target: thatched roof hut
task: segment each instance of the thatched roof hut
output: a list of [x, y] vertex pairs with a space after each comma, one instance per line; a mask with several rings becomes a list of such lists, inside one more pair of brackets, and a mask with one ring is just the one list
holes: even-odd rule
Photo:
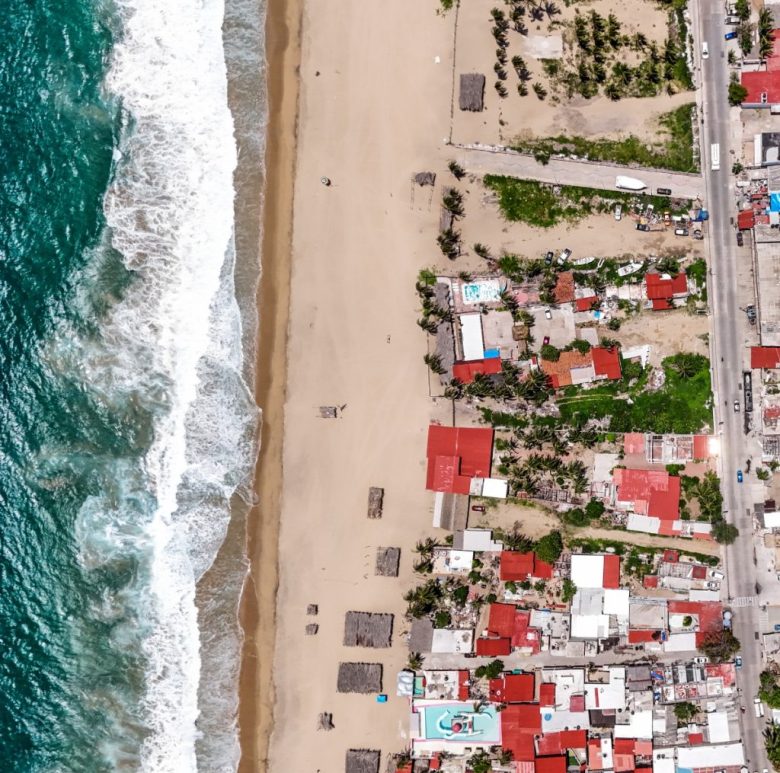
[[481, 74], [472, 73], [470, 74], [460, 74], [459, 106], [461, 110], [465, 110], [479, 112], [483, 110], [484, 102], [485, 76]]
[[368, 509], [367, 513], [369, 518], [377, 519], [382, 517], [383, 505], [384, 489], [380, 487], [369, 487], [368, 505]]
[[345, 646], [356, 646], [376, 648], [385, 648], [390, 647], [393, 627], [393, 615], [389, 614], [349, 611], [345, 616], [345, 630], [343, 642]]
[[346, 754], [345, 773], [378, 773], [380, 762], [380, 751], [363, 749], [349, 749]]
[[396, 577], [398, 576], [400, 557], [400, 548], [396, 547], [378, 547], [376, 557], [375, 575], [379, 576]]
[[382, 692], [382, 679], [383, 669], [382, 664], [371, 663], [343, 662], [339, 664], [337, 686], [337, 691], [341, 693], [359, 693], [366, 694]]
[[413, 175], [413, 180], [417, 185], [422, 186], [432, 186], [435, 184], [436, 174], [433, 172], [420, 172]]

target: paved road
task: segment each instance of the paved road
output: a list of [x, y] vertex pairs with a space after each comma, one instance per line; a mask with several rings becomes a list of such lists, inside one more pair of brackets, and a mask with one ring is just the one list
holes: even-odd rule
[[[721, 434], [721, 456], [724, 502], [729, 521], [740, 529], [740, 537], [725, 551], [729, 597], [734, 598], [751, 597], [756, 594], [756, 568], [751, 519], [745, 515], [750, 504], [746, 486], [737, 483], [736, 470], [743, 468], [748, 454], [743, 428], [743, 414], [734, 412], [733, 403], [742, 397], [739, 387], [743, 366], [744, 345], [743, 318], [736, 295], [737, 279], [734, 231], [730, 224], [734, 208], [729, 140], [727, 89], [728, 81], [724, 36], [724, 6], [720, 0], [699, 0], [698, 41], [708, 41], [710, 58], [702, 61], [704, 88], [703, 164], [711, 222], [709, 230], [712, 278], [710, 293], [713, 304], [713, 331], [711, 352], [714, 372], [715, 416]], [[761, 662], [760, 643], [758, 639], [758, 610], [754, 604], [734, 609], [734, 632], [742, 645], [743, 668], [740, 677], [745, 703], [751, 703], [757, 691]], [[750, 770], [760, 770], [768, 766], [762, 736], [765, 720], [758, 720], [750, 708], [742, 715], [743, 737]], [[713, 142], [720, 145], [720, 171], [711, 171], [710, 146]]]
[[658, 187], [671, 188], [674, 195], [695, 199], [702, 196], [704, 188], [701, 176], [667, 171], [631, 168], [611, 164], [559, 159], [551, 159], [547, 165], [536, 162], [532, 156], [509, 152], [458, 148], [455, 156], [460, 165], [469, 172], [481, 175], [488, 174], [497, 174], [552, 183], [615, 190], [615, 179], [617, 175], [626, 175], [640, 179], [648, 185], [646, 192], [653, 194]]

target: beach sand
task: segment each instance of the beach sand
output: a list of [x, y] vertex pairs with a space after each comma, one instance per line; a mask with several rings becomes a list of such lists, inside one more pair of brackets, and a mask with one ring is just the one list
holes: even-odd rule
[[[337, 9], [310, 2], [304, 3], [297, 136], [294, 132], [295, 4], [269, 4], [270, 129], [261, 293], [258, 400], [265, 414], [257, 486], [260, 502], [250, 522], [252, 577], [244, 597], [242, 620], [247, 633], [241, 688], [242, 770], [339, 771], [348, 748], [379, 748], [385, 757], [406, 747], [408, 702], [395, 696], [395, 674], [406, 662], [402, 595], [411, 584], [414, 541], [431, 533], [432, 495], [424, 490], [426, 429], [431, 416], [438, 413], [429, 396], [429, 374], [421, 359], [427, 343], [418, 326], [414, 282], [419, 268], [440, 259], [435, 242], [441, 188], [412, 191], [412, 173], [446, 168], [452, 85], [452, 18], [437, 16], [434, 3], [348, 0]], [[349, 610], [395, 613], [393, 647], [383, 650], [343, 647], [344, 614]], [[377, 704], [373, 695], [336, 694], [339, 661], [382, 662], [388, 704]], [[293, 167], [289, 153], [296, 149], [286, 393], [283, 384], [289, 194], [284, 187]], [[379, 546], [402, 546], [400, 578], [374, 577], [375, 553]], [[275, 655], [271, 680], [269, 655], [272, 646], [276, 515], [281, 501]], [[380, 521], [366, 518], [368, 487], [385, 488], [384, 516]], [[338, 420], [319, 419], [319, 405], [345, 405]], [[318, 714], [332, 711], [335, 730], [317, 731]], [[288, 18], [286, 39], [271, 40], [282, 13]], [[316, 621], [318, 635], [305, 636], [304, 627]], [[319, 615], [309, 618], [305, 607], [318, 603]], [[278, 90], [283, 82], [287, 103], [280, 108]], [[278, 487], [283, 428], [283, 477]], [[437, 406], [444, 420], [452, 406]], [[319, 183], [322, 175], [332, 179], [330, 188]], [[270, 754], [265, 750], [273, 718]], [[280, 399], [285, 398], [283, 426]]]

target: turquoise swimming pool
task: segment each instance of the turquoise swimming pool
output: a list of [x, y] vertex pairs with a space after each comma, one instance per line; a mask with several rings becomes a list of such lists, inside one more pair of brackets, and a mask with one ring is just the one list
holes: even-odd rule
[[500, 742], [500, 721], [494, 706], [487, 706], [475, 713], [474, 704], [464, 702], [447, 704], [440, 706], [427, 706], [424, 710], [424, 718], [425, 738], [430, 739], [437, 739], [455, 742], [496, 743]]

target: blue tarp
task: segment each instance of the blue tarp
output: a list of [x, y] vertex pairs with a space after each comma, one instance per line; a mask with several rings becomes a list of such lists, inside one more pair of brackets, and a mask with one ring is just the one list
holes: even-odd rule
[[770, 192], [770, 211], [780, 212], [780, 192]]
[[484, 352], [484, 359], [495, 359], [500, 358], [500, 350], [493, 348], [491, 349], [486, 349]]

